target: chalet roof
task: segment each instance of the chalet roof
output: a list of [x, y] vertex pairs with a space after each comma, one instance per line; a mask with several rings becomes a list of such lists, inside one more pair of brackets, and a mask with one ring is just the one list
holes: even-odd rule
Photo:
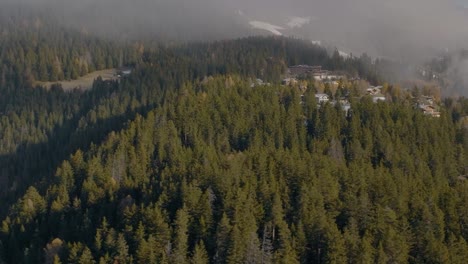
[[319, 93], [315, 94], [315, 97], [328, 97], [328, 95], [324, 93]]

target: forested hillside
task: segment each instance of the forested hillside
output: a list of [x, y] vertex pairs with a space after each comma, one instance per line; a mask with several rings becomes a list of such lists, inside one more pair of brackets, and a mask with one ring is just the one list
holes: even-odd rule
[[[468, 135], [465, 117], [468, 113], [468, 99], [445, 99], [440, 119], [424, 116], [403, 96], [394, 96], [392, 86], [388, 86], [389, 102], [374, 103], [369, 97], [351, 97], [351, 112], [345, 113], [339, 104], [316, 104], [315, 93], [325, 91], [311, 82], [304, 93], [296, 86], [279, 85], [287, 66], [298, 64], [319, 65], [378, 83], [384, 78], [379, 75], [378, 65], [367, 56], [343, 58], [303, 40], [255, 37], [236, 40], [178, 45], [147, 45], [141, 50], [128, 46], [84, 39], [83, 50], [74, 37], [46, 31], [36, 45], [26, 37], [2, 38], [2, 82], [0, 86], [0, 176], [1, 199], [0, 263], [404, 263], [464, 263], [468, 256]], [[127, 77], [116, 81], [97, 80], [92, 90], [65, 92], [58, 86], [48, 90], [30, 85], [27, 74], [42, 80], [39, 64], [17, 55], [28, 49], [37, 56], [39, 47], [57, 53], [43, 64], [53, 68], [54, 56], [80, 55], [96, 43], [96, 53], [111, 60], [102, 67], [120, 66], [120, 55], [126, 53], [135, 70]], [[272, 84], [251, 87], [254, 78], [260, 78]], [[357, 88], [347, 82], [340, 88], [340, 93]], [[50, 70], [43, 78], [51, 80]]]
[[317, 110], [313, 92], [307, 92], [304, 105], [295, 89], [280, 87], [261, 87], [253, 89], [246, 83], [235, 77], [218, 77], [203, 84], [188, 84], [166, 95], [165, 101], [144, 116], [138, 116], [118, 132], [111, 132], [99, 146], [95, 145], [85, 152], [78, 150], [60, 164], [42, 195], [35, 187], [29, 187], [25, 195], [14, 204], [3, 224], [4, 255], [8, 263], [20, 257], [26, 262], [34, 262], [44, 257], [52, 258], [58, 252], [62, 261], [68, 263], [90, 263], [91, 259], [107, 262], [165, 262], [182, 263], [186, 261], [241, 262], [365, 262], [421, 262], [432, 261], [462, 263], [466, 255], [467, 220], [466, 208], [468, 200], [466, 181], [458, 179], [466, 164], [466, 138], [447, 114], [439, 119], [428, 118], [404, 105], [364, 101], [353, 104], [353, 114], [347, 118], [341, 110], [328, 105]]
[[128, 45], [89, 34], [85, 31], [80, 31], [62, 26], [54, 19], [49, 18], [46, 13], [42, 14], [11, 8], [1, 9], [0, 14], [0, 83], [3, 87], [8, 83], [14, 83], [16, 87], [26, 83], [31, 84], [35, 81], [54, 81], [75, 79], [94, 71], [99, 70], [119, 67], [137, 62], [141, 52], [141, 46], [132, 43]]

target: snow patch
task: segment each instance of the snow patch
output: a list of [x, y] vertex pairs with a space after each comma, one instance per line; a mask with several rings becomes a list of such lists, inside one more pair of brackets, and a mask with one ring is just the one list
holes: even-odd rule
[[269, 32], [274, 34], [275, 35], [282, 36], [283, 34], [278, 30], [282, 30], [285, 28], [278, 26], [266, 22], [258, 21], [250, 21], [249, 23], [253, 28], [258, 29], [269, 31]]
[[318, 40], [320, 41], [316, 41], [312, 40], [311, 43], [315, 45], [322, 46], [322, 41]]
[[338, 50], [339, 55], [344, 58], [348, 58], [351, 56], [349, 54], [342, 51]]
[[300, 28], [307, 24], [309, 24], [311, 21], [311, 17], [292, 17], [288, 19], [287, 25], [291, 28]]

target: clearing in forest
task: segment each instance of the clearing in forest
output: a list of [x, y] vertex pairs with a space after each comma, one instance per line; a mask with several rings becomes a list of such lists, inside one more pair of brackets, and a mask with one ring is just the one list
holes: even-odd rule
[[48, 89], [54, 84], [61, 84], [62, 88], [66, 91], [72, 90], [72, 89], [76, 88], [84, 90], [92, 88], [94, 80], [95, 80], [100, 76], [104, 80], [114, 80], [118, 79], [117, 69], [104, 69], [106, 70], [97, 71], [90, 73], [75, 80], [66, 81], [48, 82], [41, 82], [39, 81], [35, 83]]

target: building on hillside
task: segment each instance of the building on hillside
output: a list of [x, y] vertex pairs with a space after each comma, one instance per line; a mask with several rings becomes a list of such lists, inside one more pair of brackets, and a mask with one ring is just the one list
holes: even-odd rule
[[349, 99], [348, 101], [347, 97], [341, 97], [338, 101], [339, 103], [343, 105], [344, 104], [349, 104]]
[[[461, 118], [460, 121], [463, 127], [467, 129], [468, 129], [468, 116], [465, 116]], [[467, 170], [468, 172], [468, 169]]]
[[372, 99], [374, 103], [377, 103], [379, 101], [386, 101], [386, 97], [383, 94], [379, 93], [377, 94], [372, 95]]
[[339, 82], [330, 80], [325, 81], [322, 83], [327, 84], [334, 86], [338, 86], [339, 84]]
[[436, 108], [434, 105], [429, 105], [422, 104], [418, 105], [419, 109], [423, 112], [424, 115], [426, 115], [434, 117], [440, 117], [440, 113]]
[[322, 74], [318, 72], [314, 73], [312, 75], [315, 80], [320, 81], [322, 80]]
[[313, 72], [312, 75], [314, 79], [318, 81], [322, 81], [328, 79], [329, 73], [329, 71], [323, 70], [324, 71]]
[[308, 88], [307, 84], [302, 83], [302, 84], [299, 85], [299, 89], [302, 93], [306, 92]]
[[300, 65], [296, 65], [294, 66], [290, 66], [288, 69], [288, 71], [289, 75], [297, 77], [300, 76], [308, 75], [315, 72], [319, 72], [322, 71], [322, 66], [318, 66]]
[[351, 109], [351, 105], [348, 101], [347, 103], [341, 104], [341, 107], [343, 111], [345, 111], [346, 114], [348, 114]]
[[317, 93], [319, 94], [315, 94], [315, 98], [316, 98], [318, 104], [320, 104], [325, 103], [329, 101], [329, 96], [327, 94], [323, 93]]
[[119, 78], [129, 76], [132, 72], [134, 70], [128, 67], [121, 67], [123, 68], [119, 68], [116, 72], [116, 76]]
[[323, 66], [318, 66], [300, 65], [296, 65], [294, 66], [290, 66], [288, 69], [288, 76], [297, 78], [300, 77], [309, 77], [314, 75], [312, 74], [323, 72], [322, 67]]
[[294, 65], [296, 66], [290, 66], [288, 69], [288, 76], [296, 78], [301, 77], [312, 77], [316, 80], [318, 81], [331, 80], [337, 80], [345, 78], [345, 74], [338, 72], [332, 72], [327, 70], [323, 70], [321, 66], [298, 65]]
[[437, 105], [433, 96], [421, 96], [416, 99], [415, 107], [423, 112], [424, 115], [427, 115], [433, 117], [440, 117], [440, 113], [439, 108]]
[[420, 98], [419, 103], [430, 105], [433, 105], [435, 102], [435, 100], [433, 96], [421, 96], [421, 100]]
[[345, 77], [344, 75], [337, 73], [335, 73], [329, 72], [326, 77], [327, 80], [337, 80], [344, 79]]
[[384, 87], [380, 86], [369, 86], [371, 87], [367, 88], [366, 93], [368, 95], [374, 96], [382, 93], [382, 88]]
[[351, 108], [351, 105], [347, 98], [340, 98], [338, 101], [338, 102], [340, 105], [343, 111], [345, 111], [347, 114]]
[[271, 84], [267, 82], [265, 82], [261, 79], [258, 78], [256, 79], [250, 83], [250, 87], [252, 88], [258, 86], [270, 86]]
[[294, 78], [286, 78], [282, 80], [282, 84], [287, 86], [291, 85], [295, 85], [298, 84], [298, 80]]
[[[348, 114], [351, 109], [351, 105], [347, 98], [340, 98], [338, 101], [334, 100], [330, 101], [330, 104], [334, 106], [336, 106], [338, 104], [344, 112], [345, 112], [347, 116]], [[320, 105], [319, 106], [320, 108]]]

